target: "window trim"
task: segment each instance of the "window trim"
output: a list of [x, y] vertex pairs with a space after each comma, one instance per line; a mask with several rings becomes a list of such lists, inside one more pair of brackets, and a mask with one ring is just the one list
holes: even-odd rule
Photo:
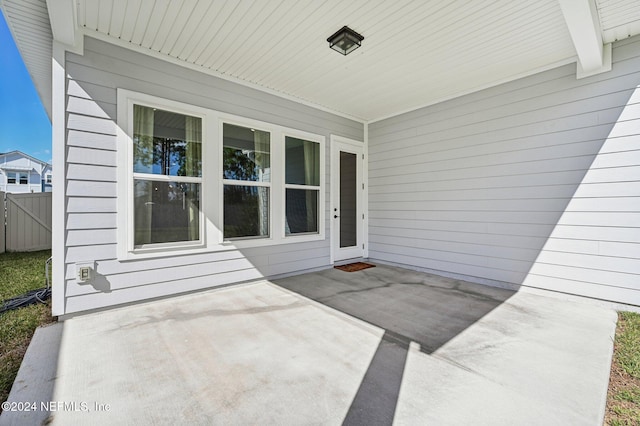
[[[283, 131], [282, 140], [283, 147], [282, 154], [283, 175], [282, 180], [283, 191], [282, 210], [282, 238], [294, 241], [300, 241], [313, 240], [312, 237], [321, 235], [324, 240], [325, 226], [325, 214], [327, 206], [325, 204], [325, 180], [326, 176], [325, 165], [326, 154], [325, 147], [325, 138], [317, 135], [306, 132], [287, 129]], [[319, 186], [292, 184], [286, 184], [286, 137], [294, 138], [304, 140], [311, 142], [318, 143], [320, 152], [319, 165]], [[300, 233], [286, 235], [286, 189], [318, 190], [318, 232]]]
[[[14, 185], [19, 184], [18, 176], [17, 172], [12, 172], [8, 171], [7, 173], [6, 171], [7, 180], [7, 184], [9, 184]], [[12, 178], [13, 182], [8, 181]]]
[[[224, 251], [284, 244], [326, 240], [326, 157], [326, 136], [231, 114], [125, 89], [117, 88], [117, 138], [119, 147], [126, 147], [117, 151], [117, 186], [118, 224], [126, 224], [117, 228], [117, 252], [120, 261]], [[200, 184], [200, 239], [196, 245], [191, 242], [159, 243], [147, 248], [134, 248], [133, 173], [133, 104], [136, 104], [202, 118], [202, 174]], [[247, 237], [235, 239], [223, 239], [224, 206], [223, 201], [225, 180], [223, 176], [223, 123], [262, 130], [270, 133], [271, 165], [269, 220], [269, 237]], [[285, 136], [316, 142], [320, 144], [320, 175], [318, 219], [319, 225], [318, 233], [285, 234], [286, 209], [286, 195], [285, 176]], [[174, 180], [174, 176], [153, 175], [153, 180]], [[253, 182], [233, 181], [226, 184], [252, 185]], [[307, 189], [319, 188], [303, 186]]]
[[[118, 138], [120, 142], [119, 146], [127, 148], [118, 150], [118, 223], [127, 225], [118, 227], [118, 252], [120, 259], [135, 258], [139, 255], [202, 249], [206, 245], [207, 233], [205, 229], [207, 221], [204, 205], [208, 197], [204, 169], [201, 177], [175, 176], [134, 172], [133, 127], [134, 123], [133, 116], [134, 104], [147, 107], [161, 109], [171, 112], [200, 118], [202, 125], [202, 146], [201, 153], [203, 161], [208, 152], [206, 148], [205, 139], [209, 133], [206, 127], [208, 113], [205, 109], [174, 101], [118, 88], [117, 93]], [[199, 214], [199, 238], [195, 241], [184, 241], [148, 244], [142, 247], [135, 247], [134, 214], [134, 179], [141, 179], [151, 181], [177, 181], [189, 183], [198, 183], [200, 187]]]
[[[193, 116], [201, 119], [202, 131], [202, 146], [205, 138], [204, 122], [206, 115], [201, 115], [196, 111], [191, 112], [188, 108], [183, 109], [179, 106], [175, 108], [165, 103], [138, 101], [130, 98], [127, 104], [127, 135], [131, 136], [127, 144], [128, 154], [128, 166], [131, 170], [129, 183], [130, 191], [128, 199], [130, 208], [128, 210], [128, 235], [127, 246], [131, 251], [142, 253], [152, 251], [186, 247], [193, 248], [202, 247], [206, 244], [203, 226], [204, 220], [202, 205], [204, 193], [202, 176], [179, 176], [138, 172], [134, 171], [133, 129], [134, 121], [133, 117], [134, 105], [163, 110], [185, 116]], [[200, 184], [199, 215], [198, 240], [155, 243], [147, 244], [135, 247], [135, 224], [134, 193], [133, 188], [135, 180], [142, 180], [152, 182], [179, 182]], [[200, 154], [204, 156], [203, 149]]]
[[[246, 241], [255, 241], [262, 240], [273, 241], [274, 221], [273, 213], [274, 179], [274, 165], [273, 161], [274, 155], [274, 132], [270, 129], [268, 124], [250, 120], [244, 120], [229, 116], [228, 120], [220, 117], [218, 121], [220, 131], [219, 136], [219, 140], [220, 176], [221, 181], [220, 192], [220, 217], [221, 221], [220, 226], [223, 234], [224, 242], [228, 244]], [[269, 143], [270, 149], [270, 180], [266, 182], [258, 181], [251, 181], [227, 179], [223, 178], [224, 169], [222, 163], [224, 156], [224, 124], [253, 129], [269, 133], [270, 137]], [[269, 231], [268, 236], [250, 236], [244, 237], [224, 238], [224, 185], [264, 187], [269, 189], [269, 209], [268, 213]]]
[[[219, 141], [219, 161], [222, 162], [223, 138], [223, 124], [229, 124], [242, 127], [253, 128], [271, 133], [271, 174], [269, 224], [270, 228], [270, 237], [248, 237], [229, 239], [224, 239], [222, 244], [233, 245], [238, 248], [259, 247], [263, 246], [324, 240], [326, 236], [325, 212], [326, 172], [325, 168], [326, 150], [326, 137], [321, 135], [257, 120], [224, 113], [218, 113]], [[319, 228], [319, 233], [305, 233], [286, 235], [286, 190], [285, 177], [286, 157], [285, 140], [286, 136], [320, 143], [320, 161], [319, 212], [318, 216]], [[220, 189], [219, 204], [219, 214], [223, 221], [223, 189], [224, 181], [219, 184]], [[219, 226], [223, 227], [222, 221]]]
[[[16, 171], [14, 168], [14, 171], [5, 171], [7, 178], [7, 184], [16, 185], [30, 185], [30, 172], [26, 171]], [[15, 182], [9, 182], [9, 179], [13, 179]]]

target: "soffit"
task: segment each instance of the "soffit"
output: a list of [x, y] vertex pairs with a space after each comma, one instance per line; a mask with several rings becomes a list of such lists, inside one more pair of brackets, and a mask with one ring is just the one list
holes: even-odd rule
[[[96, 37], [194, 67], [203, 71], [366, 121], [371, 121], [448, 99], [560, 65], [576, 61], [576, 52], [557, 0], [350, 0], [240, 0], [234, 1], [186, 0], [75, 0], [77, 8], [77, 24], [83, 34]], [[50, 69], [51, 29], [43, 13], [46, 9], [44, 0], [0, 0], [0, 4], [11, 23], [14, 36], [44, 102], [50, 102]], [[595, 0], [604, 43], [640, 34], [640, 3], [636, 0]], [[330, 49], [325, 39], [345, 24], [366, 37], [361, 48], [345, 57]]]
[[0, 0], [0, 4], [10, 30], [40, 98], [49, 117], [51, 117], [51, 67], [52, 35], [47, 8], [45, 0]]
[[12, 166], [10, 165], [0, 165], [0, 169], [10, 171], [29, 171], [33, 169], [33, 167]]
[[609, 43], [629, 37], [640, 33], [640, 1], [636, 0], [596, 0], [597, 7], [603, 34], [603, 42]]
[[[455, 96], [570, 59], [576, 54], [556, 0], [446, 1], [376, 0], [350, 0], [302, 1], [296, 0], [219, 2], [184, 0], [161, 1], [119, 0], [79, 0], [78, 5], [78, 24], [82, 28], [199, 66], [204, 69], [256, 85], [365, 120], [371, 120]], [[365, 37], [362, 47], [348, 56], [343, 56], [329, 49], [326, 38], [344, 25], [348, 25]]]

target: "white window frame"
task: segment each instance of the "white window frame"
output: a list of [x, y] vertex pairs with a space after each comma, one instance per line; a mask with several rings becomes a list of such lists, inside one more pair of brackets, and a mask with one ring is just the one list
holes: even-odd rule
[[[325, 225], [325, 188], [324, 184], [325, 178], [325, 159], [326, 155], [325, 148], [325, 138], [320, 136], [305, 132], [300, 131], [284, 130], [282, 138], [283, 145], [281, 162], [283, 167], [283, 180], [282, 221], [282, 237], [289, 240], [305, 241], [309, 240], [313, 241], [315, 236], [322, 235], [320, 239], [324, 239]], [[320, 161], [319, 170], [319, 186], [292, 184], [286, 184], [286, 136], [319, 144]], [[286, 189], [319, 190], [318, 199], [318, 233], [303, 233], [286, 235]]]
[[[19, 184], [18, 176], [17, 172], [6, 172], [7, 180], [7, 184], [12, 184], [10, 185]], [[13, 178], [13, 182], [8, 181]]]
[[[127, 148], [118, 150], [118, 201], [118, 223], [127, 225], [118, 227], [118, 250], [119, 258], [126, 259], [143, 257], [160, 253], [167, 253], [197, 251], [206, 247], [208, 234], [205, 229], [209, 218], [205, 216], [208, 186], [205, 179], [204, 160], [209, 153], [205, 142], [208, 137], [209, 132], [206, 126], [209, 112], [205, 109], [182, 103], [122, 89], [118, 89], [117, 101], [118, 105], [118, 138], [120, 142], [119, 146]], [[197, 117], [202, 120], [202, 177], [184, 177], [170, 176], [133, 172], [133, 105], [160, 109], [179, 114]], [[134, 240], [134, 182], [135, 178], [154, 181], [177, 181], [200, 184], [199, 216], [199, 238], [195, 241], [187, 241], [149, 244], [143, 247], [135, 247]]]
[[[17, 175], [17, 182], [15, 183], [22, 185], [29, 185], [30, 177], [30, 173], [28, 172], [18, 172]], [[23, 184], [23, 176], [25, 181]]]
[[[242, 244], [242, 241], [256, 241], [260, 240], [273, 241], [274, 221], [273, 213], [274, 177], [274, 132], [272, 126], [255, 121], [244, 120], [236, 117], [227, 116], [227, 118], [218, 118], [220, 132], [219, 137], [219, 153], [221, 173], [220, 202], [220, 217], [222, 221], [220, 226], [224, 234], [224, 185], [247, 186], [264, 187], [269, 189], [269, 229], [268, 236], [257, 236], [230, 238], [225, 238], [225, 243], [238, 243]], [[249, 181], [226, 179], [222, 177], [223, 170], [224, 128], [224, 124], [228, 124], [240, 127], [254, 129], [270, 133], [270, 181], [266, 182], [256, 181]]]
[[[118, 226], [118, 260], [130, 260], [233, 250], [255, 247], [322, 240], [326, 239], [326, 207], [325, 203], [326, 181], [325, 159], [326, 155], [326, 137], [316, 134], [213, 110], [124, 89], [117, 89], [118, 146], [127, 148], [118, 149], [118, 184], [118, 223], [126, 226]], [[202, 175], [200, 185], [200, 242], [157, 243], [147, 248], [134, 248], [133, 173], [133, 104], [161, 109], [202, 119]], [[223, 233], [224, 221], [224, 184], [253, 185], [254, 182], [223, 180], [223, 123], [266, 131], [270, 133], [271, 163], [271, 172], [269, 208], [269, 237], [248, 237], [224, 240]], [[318, 233], [285, 235], [286, 203], [285, 191], [287, 187], [296, 187], [300, 185], [285, 185], [285, 136], [311, 141], [320, 144], [320, 186], [302, 189], [319, 189], [318, 212]], [[153, 180], [174, 180], [172, 175], [159, 179], [155, 174]], [[263, 186], [261, 182], [255, 186]]]
[[[247, 237], [235, 239], [225, 239], [222, 244], [239, 248], [257, 247], [280, 244], [325, 240], [325, 177], [326, 137], [316, 134], [261, 121], [224, 113], [218, 113], [219, 139], [219, 159], [222, 169], [223, 135], [223, 123], [249, 128], [253, 128], [270, 133], [271, 161], [271, 175], [269, 220], [270, 232], [269, 237]], [[319, 232], [289, 235], [285, 233], [286, 210], [286, 203], [285, 190], [290, 185], [285, 185], [285, 136], [312, 141], [320, 144], [320, 186], [315, 188], [319, 188]], [[219, 216], [223, 221], [223, 186], [225, 181], [219, 184], [220, 191], [219, 202]], [[237, 184], [243, 185], [244, 181], [233, 181]], [[221, 221], [220, 228], [224, 227]], [[299, 185], [291, 185], [292, 188]]]

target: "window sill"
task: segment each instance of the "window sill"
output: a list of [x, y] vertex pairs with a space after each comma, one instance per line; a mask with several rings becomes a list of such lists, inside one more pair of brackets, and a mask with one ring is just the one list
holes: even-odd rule
[[117, 260], [123, 262], [170, 257], [186, 256], [193, 255], [231, 251], [263, 247], [293, 244], [325, 240], [324, 234], [304, 234], [306, 235], [290, 236], [279, 239], [264, 238], [260, 239], [251, 239], [228, 241], [207, 246], [183, 247], [177, 247], [155, 248], [151, 249], [120, 252]]
[[240, 249], [258, 247], [307, 242], [324, 240], [325, 236], [322, 234], [305, 234], [303, 235], [292, 235], [280, 238], [278, 239], [270, 238], [242, 239], [225, 241], [219, 245], [233, 249]]

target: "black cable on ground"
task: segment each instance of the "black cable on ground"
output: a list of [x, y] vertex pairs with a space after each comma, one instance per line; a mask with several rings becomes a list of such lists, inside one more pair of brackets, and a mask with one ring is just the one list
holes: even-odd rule
[[48, 287], [30, 291], [20, 296], [6, 300], [0, 308], [0, 314], [1, 314], [7, 311], [16, 309], [36, 303], [45, 303], [47, 299], [49, 299], [51, 295], [51, 289]]
[[49, 271], [52, 260], [51, 256], [45, 263], [46, 287], [30, 291], [20, 296], [4, 301], [0, 309], [0, 314], [1, 314], [7, 311], [16, 309], [36, 303], [46, 303], [46, 300], [51, 297], [51, 288], [50, 284]]

